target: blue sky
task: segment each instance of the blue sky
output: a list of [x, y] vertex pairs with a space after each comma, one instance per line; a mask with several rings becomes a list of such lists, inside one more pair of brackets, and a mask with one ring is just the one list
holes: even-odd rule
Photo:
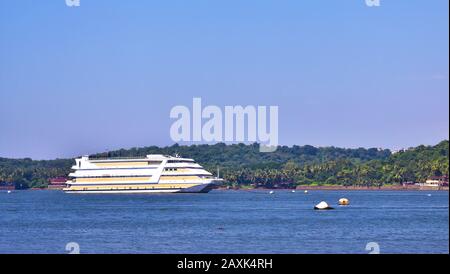
[[220, 0], [139, 1], [81, 0], [80, 7], [68, 8], [63, 0], [34, 1], [30, 0], [0, 1], [0, 157], [28, 157], [43, 159], [74, 156], [114, 149], [153, 145], [172, 145], [169, 130], [173, 122], [168, 115], [174, 105], [192, 105], [192, 97], [201, 97], [204, 105], [279, 105], [279, 142], [284, 145], [307, 144], [318, 146], [403, 148], [423, 144], [434, 144], [449, 137], [448, 0], [381, 0], [381, 7], [368, 8], [363, 0], [310, 0], [306, 1]]

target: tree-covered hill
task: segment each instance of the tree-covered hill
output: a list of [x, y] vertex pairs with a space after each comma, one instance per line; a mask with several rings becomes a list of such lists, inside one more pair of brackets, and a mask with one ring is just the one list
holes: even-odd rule
[[[449, 151], [449, 141], [444, 141], [434, 146], [422, 146], [395, 153], [385, 150], [370, 148], [347, 149], [332, 147], [295, 146], [291, 147], [281, 146], [273, 153], [260, 153], [258, 144], [245, 145], [241, 144], [226, 145], [222, 143], [212, 145], [172, 146], [160, 148], [155, 146], [140, 148], [125, 149], [92, 155], [92, 157], [125, 157], [144, 156], [148, 154], [164, 154], [173, 155], [178, 154], [183, 157], [192, 158], [214, 173], [220, 166], [220, 175], [226, 179], [229, 184], [240, 185], [252, 184], [256, 186], [272, 187], [277, 186], [291, 187], [301, 184], [373, 185], [411, 181], [421, 182], [434, 175], [448, 175]], [[73, 158], [42, 161], [34, 161], [30, 159], [12, 159], [0, 158], [0, 182], [14, 182], [17, 186], [28, 187], [45, 187], [49, 178], [67, 175], [74, 162]]]
[[48, 180], [55, 177], [62, 176], [66, 176], [74, 162], [73, 159], [40, 160], [32, 160], [28, 158], [22, 159], [14, 159], [0, 158], [0, 182], [16, 183], [16, 188], [41, 187], [47, 186]]
[[317, 164], [344, 158], [354, 162], [363, 162], [378, 159], [387, 159], [391, 153], [389, 150], [381, 150], [373, 148], [369, 149], [360, 148], [358, 149], [345, 149], [332, 147], [318, 148], [311, 146], [292, 146], [294, 147], [280, 146], [275, 152], [267, 153], [263, 153], [259, 152], [259, 144], [253, 144], [249, 145], [241, 144], [226, 145], [222, 142], [214, 145], [203, 145], [181, 146], [176, 144], [172, 146], [163, 148], [155, 147], [134, 148], [127, 150], [120, 150], [92, 155], [94, 157], [123, 157], [144, 156], [148, 154], [158, 154], [173, 155], [178, 154], [183, 157], [192, 158], [198, 162], [206, 166], [210, 166], [231, 167], [235, 168], [242, 167], [257, 168], [272, 167], [280, 167], [288, 161], [294, 161], [300, 165], [307, 164]]

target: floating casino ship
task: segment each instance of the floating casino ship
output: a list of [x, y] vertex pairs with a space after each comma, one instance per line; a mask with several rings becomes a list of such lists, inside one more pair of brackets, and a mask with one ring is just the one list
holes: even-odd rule
[[92, 158], [85, 156], [76, 159], [76, 164], [71, 168], [75, 171], [70, 173], [64, 191], [68, 193], [207, 193], [216, 185], [220, 183], [223, 179], [215, 177], [192, 159], [155, 154], [140, 158]]

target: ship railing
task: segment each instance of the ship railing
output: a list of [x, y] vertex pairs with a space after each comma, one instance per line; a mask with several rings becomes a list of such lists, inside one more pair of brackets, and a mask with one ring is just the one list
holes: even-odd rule
[[88, 159], [91, 160], [106, 160], [123, 159], [147, 159], [147, 157], [145, 156], [138, 156], [130, 157], [132, 156], [127, 157], [117, 156], [111, 157], [101, 156], [103, 157], [92, 156], [88, 156]]

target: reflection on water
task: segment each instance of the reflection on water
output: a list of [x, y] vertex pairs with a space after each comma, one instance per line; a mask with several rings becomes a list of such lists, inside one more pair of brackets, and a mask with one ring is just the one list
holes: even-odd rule
[[[267, 191], [217, 191], [206, 194], [176, 194], [124, 195], [68, 194], [58, 191], [16, 191], [12, 193], [0, 192], [0, 203], [2, 210], [0, 217], [0, 253], [66, 253], [66, 244], [78, 243], [80, 253], [370, 253], [365, 249], [368, 243], [377, 243], [381, 253], [448, 253], [449, 229], [448, 192], [431, 192], [409, 191], [322, 191], [296, 192], [279, 190], [270, 195]], [[314, 211], [313, 206], [323, 200], [337, 209], [329, 211]], [[350, 206], [337, 206], [338, 199], [343, 197], [350, 199]]]

